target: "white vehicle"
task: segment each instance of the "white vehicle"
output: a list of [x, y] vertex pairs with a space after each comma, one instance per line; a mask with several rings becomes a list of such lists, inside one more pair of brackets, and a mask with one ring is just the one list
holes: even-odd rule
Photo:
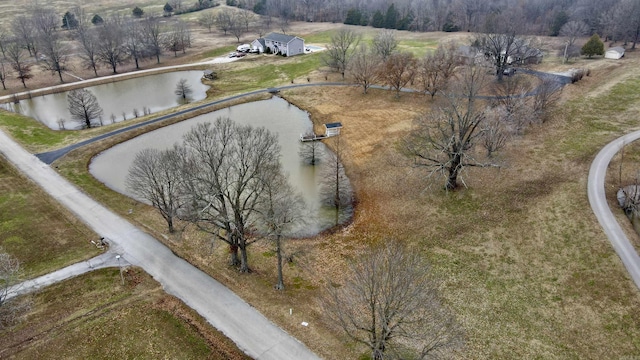
[[249, 44], [242, 44], [237, 47], [237, 51], [242, 52], [248, 52], [251, 48]]

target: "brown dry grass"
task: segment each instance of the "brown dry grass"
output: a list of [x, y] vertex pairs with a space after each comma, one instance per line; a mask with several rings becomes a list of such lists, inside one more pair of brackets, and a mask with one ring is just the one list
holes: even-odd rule
[[[91, 194], [169, 244], [178, 253], [218, 279], [326, 359], [356, 358], [364, 350], [347, 344], [323, 318], [318, 302], [327, 279], [339, 281], [347, 262], [370, 244], [394, 237], [418, 246], [442, 281], [444, 303], [454, 311], [467, 332], [467, 345], [460, 358], [607, 358], [638, 355], [640, 346], [640, 297], [590, 211], [585, 189], [589, 163], [599, 148], [612, 138], [636, 127], [635, 118], [640, 100], [630, 99], [631, 106], [620, 109], [608, 95], [631, 77], [639, 82], [639, 55], [631, 54], [622, 62], [582, 60], [567, 67], [589, 67], [593, 75], [564, 89], [562, 106], [548, 123], [531, 128], [526, 135], [513, 141], [503, 156], [506, 166], [498, 170], [470, 171], [465, 178], [471, 188], [452, 193], [441, 192], [439, 184], [429, 186], [424, 174], [398, 165], [394, 145], [409, 130], [412, 117], [429, 107], [429, 101], [419, 96], [403, 94], [397, 101], [390, 93], [374, 90], [363, 96], [359, 88], [309, 89], [284, 92], [285, 98], [310, 112], [316, 125], [341, 120], [348, 149], [347, 170], [356, 190], [358, 205], [352, 223], [333, 232], [288, 243], [296, 261], [285, 268], [287, 292], [274, 292], [275, 264], [269, 244], [258, 243], [250, 250], [254, 274], [241, 276], [224, 264], [226, 248], [218, 244], [213, 249], [206, 238], [189, 227], [173, 237], [166, 233], [162, 219], [148, 207], [112, 193], [87, 175], [86, 167], [91, 154], [109, 146], [105, 143], [75, 154], [59, 164], [62, 173], [81, 183]], [[610, 178], [610, 197], [617, 181]], [[416, 36], [416, 42], [437, 34]], [[311, 327], [300, 327], [300, 321], [309, 321]]]

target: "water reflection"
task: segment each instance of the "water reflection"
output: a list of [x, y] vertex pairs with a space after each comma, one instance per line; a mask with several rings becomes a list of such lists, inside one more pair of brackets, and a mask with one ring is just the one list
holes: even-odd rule
[[[279, 98], [275, 97], [269, 100], [259, 101], [235, 106], [206, 114], [150, 132], [115, 146], [95, 157], [90, 164], [90, 172], [98, 179], [114, 190], [132, 197], [126, 190], [125, 183], [126, 175], [135, 155], [144, 148], [167, 149], [177, 142], [181, 142], [181, 137], [197, 123], [212, 122], [218, 117], [227, 116], [238, 123], [264, 127], [277, 134], [282, 151], [281, 161], [284, 169], [288, 174], [291, 184], [303, 195], [310, 214], [308, 223], [304, 227], [296, 229], [296, 236], [309, 236], [334, 226], [336, 222], [336, 214], [339, 222], [344, 222], [350, 218], [353, 209], [342, 210], [337, 215], [335, 209], [322, 206], [319, 190], [322, 170], [322, 161], [314, 166], [304, 163], [298, 154], [300, 134], [312, 130], [312, 124], [307, 113]], [[327, 153], [328, 149], [322, 144], [320, 152]]]
[[[201, 79], [203, 71], [181, 71], [176, 72], [152, 75], [93, 86], [85, 88], [95, 95], [104, 113], [102, 119], [103, 124], [108, 124], [134, 118], [137, 114], [142, 117], [146, 113], [152, 113], [177, 106], [183, 103], [182, 99], [175, 94], [176, 85], [180, 79], [186, 79], [192, 91], [190, 97], [192, 102], [206, 98], [206, 92], [209, 87], [202, 84]], [[60, 93], [34, 97], [30, 99], [21, 100], [18, 104], [1, 104], [6, 110], [13, 111], [34, 118], [55, 131], [61, 128], [60, 120], [64, 120], [64, 129], [76, 129], [80, 128], [79, 124], [71, 120], [65, 92]]]

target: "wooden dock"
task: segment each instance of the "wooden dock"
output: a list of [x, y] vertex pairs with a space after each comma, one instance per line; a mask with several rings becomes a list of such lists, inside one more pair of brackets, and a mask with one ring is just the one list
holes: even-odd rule
[[300, 137], [300, 141], [303, 142], [318, 141], [324, 139], [329, 137], [324, 134], [319, 135], [315, 134], [301, 134]]

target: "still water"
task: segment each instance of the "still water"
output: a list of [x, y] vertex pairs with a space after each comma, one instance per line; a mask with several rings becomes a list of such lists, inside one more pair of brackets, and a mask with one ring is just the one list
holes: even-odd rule
[[[198, 123], [212, 122], [219, 117], [228, 117], [240, 124], [265, 127], [272, 132], [277, 134], [282, 151], [281, 163], [289, 176], [290, 183], [302, 194], [309, 212], [309, 222], [295, 231], [295, 236], [310, 236], [336, 225], [336, 216], [339, 222], [344, 222], [350, 218], [353, 209], [346, 209], [337, 214], [333, 208], [323, 207], [319, 193], [322, 169], [322, 163], [312, 166], [304, 163], [298, 154], [300, 134], [311, 131], [312, 125], [307, 113], [278, 97], [272, 99], [243, 104], [206, 114], [150, 132], [115, 146], [101, 153], [92, 160], [90, 167], [91, 174], [111, 188], [125, 195], [132, 196], [125, 187], [126, 176], [136, 154], [145, 148], [166, 149], [182, 141], [182, 136]], [[322, 146], [322, 151], [326, 153], [328, 149]]]
[[[185, 79], [193, 92], [190, 96], [190, 101], [197, 101], [205, 98], [209, 87], [202, 84], [201, 79], [203, 71], [181, 71], [176, 72], [152, 75], [88, 87], [86, 89], [92, 92], [96, 97], [103, 110], [103, 124], [108, 124], [134, 118], [134, 109], [138, 111], [139, 116], [143, 116], [143, 109], [146, 109], [152, 113], [180, 105], [182, 99], [175, 94], [176, 85], [180, 79]], [[59, 120], [64, 120], [64, 128], [69, 129], [76, 129], [80, 128], [79, 124], [71, 120], [67, 101], [66, 92], [34, 97], [30, 99], [21, 100], [18, 104], [1, 104], [6, 109], [34, 118], [54, 130], [60, 130]]]

